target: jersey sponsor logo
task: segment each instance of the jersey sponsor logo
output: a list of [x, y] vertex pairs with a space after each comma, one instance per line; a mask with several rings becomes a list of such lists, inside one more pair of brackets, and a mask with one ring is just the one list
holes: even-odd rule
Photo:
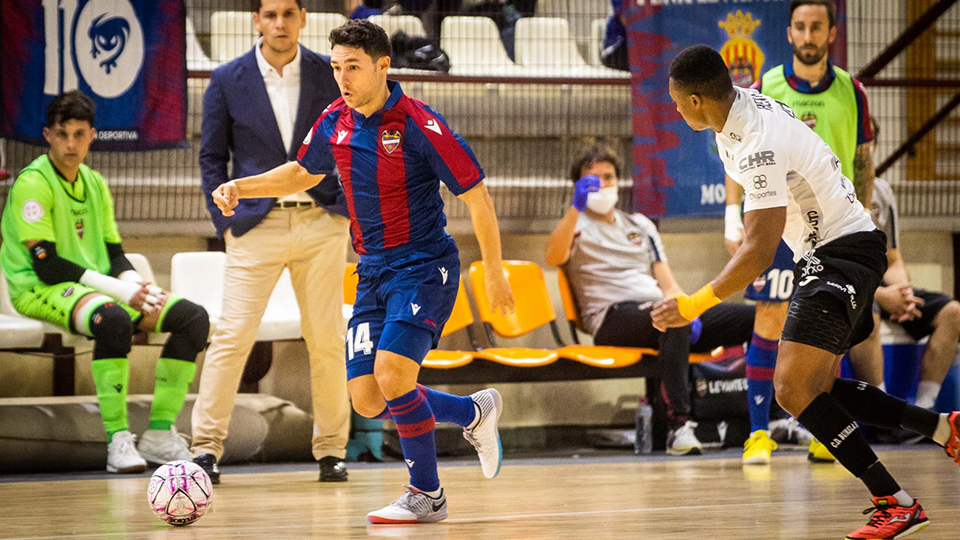
[[446, 284], [446, 283], [448, 279], [448, 270], [444, 267], [438, 267], [438, 269], [442, 277], [442, 284]]
[[413, 303], [411, 303], [411, 306], [413, 314], [416, 315], [419, 311], [421, 308], [421, 306], [417, 304]]
[[412, 468], [414, 466], [415, 462], [414, 460], [407, 459], [403, 460], [405, 461], [408, 466], [408, 467]]
[[32, 199], [25, 201], [22, 210], [22, 216], [24, 220], [29, 223], [37, 222], [43, 217], [44, 213], [42, 205], [36, 200]]
[[767, 281], [766, 276], [762, 274], [755, 279], [752, 285], [756, 292], [761, 292], [766, 285]]
[[772, 190], [763, 192], [759, 193], [752, 193], [748, 194], [748, 198], [752, 201], [754, 201], [776, 196], [778, 191]]
[[438, 134], [438, 135], [442, 135], [440, 124], [434, 119], [429, 119], [423, 127], [432, 131]]
[[349, 132], [346, 130], [338, 130], [337, 133], [337, 144], [341, 144], [343, 140]]
[[820, 233], [819, 226], [820, 218], [819, 213], [815, 210], [811, 210], [807, 212], [806, 216], [808, 224], [811, 230], [807, 237], [807, 242], [816, 245], [820, 239]]
[[122, 391], [123, 387], [123, 385], [118, 383], [119, 384], [112, 385], [112, 387], [117, 391], [115, 392], [119, 393]]
[[754, 189], [764, 189], [768, 186], [767, 176], [761, 174], [754, 177], [753, 179]]
[[302, 143], [304, 145], [309, 145], [312, 139], [313, 133], [314, 133], [314, 129], [310, 129], [312, 130], [309, 130]]
[[805, 277], [798, 283], [798, 287], [801, 287], [806, 285], [810, 283], [815, 280], [819, 280], [819, 276], [809, 275]]
[[730, 132], [728, 136], [729, 136], [729, 138], [737, 142], [742, 142], [742, 137], [738, 134], [734, 132]]
[[761, 151], [741, 159], [738, 164], [741, 172], [745, 172], [759, 167], [772, 165], [776, 164], [774, 151]]
[[757, 395], [753, 397], [755, 402], [757, 406], [761, 405], [764, 401], [764, 396], [760, 395]]
[[82, 239], [84, 234], [84, 223], [82, 219], [78, 219], [75, 223], [75, 229], [77, 233], [78, 237]]
[[806, 125], [812, 129], [817, 125], [817, 117], [813, 112], [808, 112], [801, 115], [801, 119]]
[[794, 112], [789, 106], [782, 102], [777, 100], [775, 100], [777, 104], [781, 107], [782, 111], [786, 113], [789, 117], [796, 118], [796, 114]]
[[395, 130], [390, 131], [384, 130], [381, 134], [381, 142], [385, 151], [390, 154], [400, 146], [401, 140], [401, 135], [399, 131]]

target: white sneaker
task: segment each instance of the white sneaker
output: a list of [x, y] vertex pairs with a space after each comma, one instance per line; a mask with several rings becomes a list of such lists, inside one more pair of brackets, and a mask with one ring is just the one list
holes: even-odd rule
[[138, 473], [142, 472], [146, 469], [147, 463], [138, 452], [136, 446], [136, 436], [127, 430], [114, 433], [112, 440], [108, 445], [107, 471], [114, 473]]
[[411, 486], [407, 486], [408, 491], [392, 504], [379, 510], [368, 513], [367, 518], [370, 523], [379, 524], [402, 524], [425, 523], [440, 521], [448, 517], [445, 494], [442, 489], [439, 497], [435, 499], [425, 494]]
[[698, 424], [693, 421], [687, 421], [684, 425], [672, 431], [668, 434], [666, 453], [673, 456], [694, 455], [702, 454], [702, 445], [695, 435], [695, 429]]
[[487, 389], [475, 393], [470, 396], [479, 410], [479, 420], [473, 429], [464, 429], [464, 438], [473, 445], [478, 454], [484, 476], [488, 478], [495, 478], [499, 473], [502, 463], [502, 447], [498, 430], [498, 423], [502, 410], [502, 400], [498, 391], [494, 389]]
[[171, 426], [170, 430], [148, 430], [144, 432], [138, 446], [139, 453], [150, 463], [161, 464], [178, 460], [193, 461], [193, 456], [184, 438], [180, 436], [175, 427]]
[[792, 444], [802, 446], [808, 446], [813, 439], [813, 435], [807, 430], [792, 416], [787, 418], [769, 422], [769, 433], [771, 439], [780, 444]]

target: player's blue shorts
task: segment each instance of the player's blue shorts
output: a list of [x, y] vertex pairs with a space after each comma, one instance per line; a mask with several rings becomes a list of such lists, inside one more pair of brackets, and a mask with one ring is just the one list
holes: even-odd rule
[[745, 289], [745, 298], [760, 302], [786, 302], [790, 300], [794, 290], [794, 271], [795, 265], [792, 251], [781, 238], [773, 264], [768, 268], [750, 285]]
[[[380, 344], [381, 335], [386, 324], [399, 322], [426, 330], [432, 338], [431, 348], [437, 345], [444, 326], [452, 311], [459, 287], [460, 266], [458, 249], [451, 237], [444, 235], [445, 239], [434, 245], [386, 255], [362, 255], [357, 270], [359, 281], [353, 314], [348, 324], [346, 343], [347, 378], [352, 379], [359, 376], [373, 374], [375, 357]], [[384, 348], [409, 357], [402, 339], [393, 341], [399, 349]], [[419, 339], [424, 334], [419, 331], [411, 340]], [[419, 363], [423, 358], [411, 358]]]

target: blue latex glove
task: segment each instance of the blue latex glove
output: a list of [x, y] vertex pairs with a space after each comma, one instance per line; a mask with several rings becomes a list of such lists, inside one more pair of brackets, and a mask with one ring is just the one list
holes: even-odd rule
[[585, 210], [587, 203], [589, 193], [596, 192], [600, 189], [600, 178], [595, 175], [586, 175], [579, 179], [575, 185], [575, 191], [572, 204], [575, 209], [581, 212]]

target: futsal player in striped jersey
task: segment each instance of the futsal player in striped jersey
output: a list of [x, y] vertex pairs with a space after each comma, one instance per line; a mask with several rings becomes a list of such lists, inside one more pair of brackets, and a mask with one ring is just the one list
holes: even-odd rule
[[478, 452], [485, 477], [498, 475], [503, 455], [496, 425], [502, 409], [500, 396], [493, 388], [465, 397], [447, 394], [416, 384], [420, 364], [428, 351], [436, 346], [459, 289], [460, 264], [457, 246], [444, 229], [446, 219], [438, 186], [441, 181], [468, 206], [487, 273], [487, 293], [492, 308], [506, 314], [513, 311], [513, 297], [502, 270], [499, 232], [493, 205], [483, 181], [484, 173], [466, 142], [448, 127], [443, 117], [421, 102], [406, 96], [398, 83], [387, 80], [391, 49], [384, 29], [366, 20], [353, 20], [330, 32], [331, 62], [342, 96], [325, 110], [301, 146], [297, 160], [255, 176], [224, 183], [216, 190], [213, 197], [225, 215], [230, 215], [239, 198], [276, 197], [310, 188], [338, 170], [348, 206], [354, 250], [359, 254], [357, 298], [346, 338], [347, 383], [356, 412], [367, 417], [395, 420], [410, 475], [410, 489], [394, 503], [367, 516], [371, 523], [410, 523], [439, 521], [447, 517], [446, 499], [438, 477], [434, 428], [436, 421], [457, 423]]

